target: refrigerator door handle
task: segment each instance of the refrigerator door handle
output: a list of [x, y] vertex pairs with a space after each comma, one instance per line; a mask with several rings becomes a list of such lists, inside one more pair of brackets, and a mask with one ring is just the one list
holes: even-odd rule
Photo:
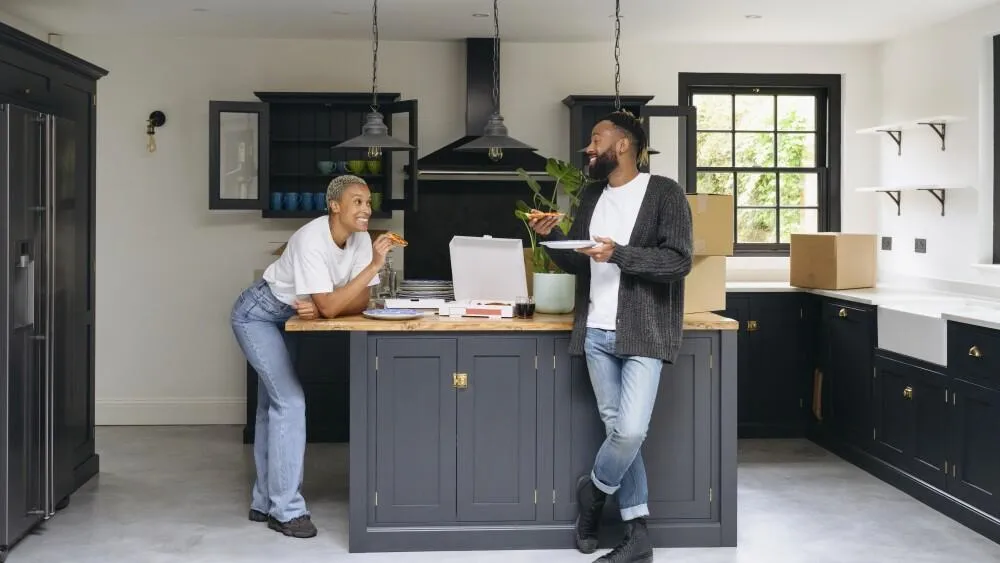
[[54, 486], [54, 355], [55, 342], [53, 336], [54, 331], [55, 287], [55, 220], [56, 196], [56, 120], [54, 116], [46, 115], [45, 203], [45, 269], [45, 350], [44, 437], [45, 474], [44, 483], [44, 508], [47, 519], [55, 515]]

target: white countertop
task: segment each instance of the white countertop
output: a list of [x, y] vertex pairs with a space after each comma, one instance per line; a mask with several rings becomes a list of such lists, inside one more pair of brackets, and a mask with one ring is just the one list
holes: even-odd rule
[[887, 285], [871, 288], [848, 290], [829, 290], [800, 288], [791, 286], [786, 282], [727, 282], [727, 292], [804, 292], [919, 315], [955, 321], [997, 330], [1000, 330], [1000, 301], [967, 294], [944, 292]]

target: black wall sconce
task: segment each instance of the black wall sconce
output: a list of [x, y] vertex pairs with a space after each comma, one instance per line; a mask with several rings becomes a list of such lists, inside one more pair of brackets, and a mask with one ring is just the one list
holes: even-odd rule
[[155, 129], [164, 125], [166, 118], [165, 114], [161, 111], [152, 111], [147, 120], [147, 128], [146, 132], [148, 136], [147, 149], [150, 153], [155, 152], [156, 148], [155, 135]]

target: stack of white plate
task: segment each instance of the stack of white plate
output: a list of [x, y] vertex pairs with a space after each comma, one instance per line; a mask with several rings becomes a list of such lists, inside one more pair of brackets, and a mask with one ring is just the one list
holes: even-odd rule
[[403, 280], [397, 292], [397, 297], [405, 299], [444, 299], [447, 301], [454, 301], [454, 296], [453, 285], [451, 281], [437, 280]]

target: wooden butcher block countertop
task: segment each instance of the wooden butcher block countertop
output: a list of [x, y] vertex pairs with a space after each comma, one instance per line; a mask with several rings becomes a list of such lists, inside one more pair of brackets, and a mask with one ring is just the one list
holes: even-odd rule
[[[356, 315], [330, 319], [302, 320], [294, 316], [286, 322], [286, 330], [292, 332], [325, 331], [417, 332], [438, 332], [519, 331], [568, 331], [572, 329], [573, 318], [572, 314], [562, 315], [536, 314], [530, 319], [498, 319], [467, 317], [446, 317], [430, 314], [419, 319], [405, 320], [375, 320]], [[683, 330], [738, 330], [739, 322], [713, 313], [693, 313], [684, 316]]]

